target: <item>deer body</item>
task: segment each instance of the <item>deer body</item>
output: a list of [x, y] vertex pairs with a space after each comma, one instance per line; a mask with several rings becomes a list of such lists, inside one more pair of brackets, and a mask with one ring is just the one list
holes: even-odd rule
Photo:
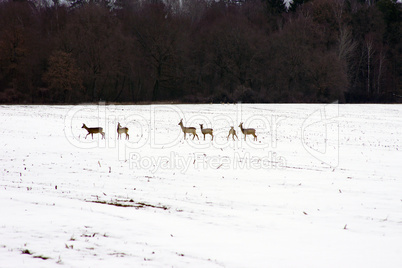
[[201, 131], [204, 137], [204, 141], [205, 139], [205, 135], [208, 134], [212, 136], [212, 141], [214, 137], [213, 133], [213, 129], [208, 128], [204, 129], [203, 126], [203, 124], [200, 124]]
[[254, 140], [258, 140], [257, 139], [256, 133], [255, 135], [256, 130], [251, 128], [245, 129], [243, 127], [243, 123], [239, 123], [241, 124], [239, 126], [241, 130], [244, 135], [244, 139], [246, 140], [246, 136], [248, 135], [252, 135], [254, 136]]
[[125, 135], [125, 137], [128, 141], [129, 137], [128, 130], [130, 130], [126, 127], [121, 127], [120, 123], [118, 123], [117, 128], [118, 138], [117, 136], [118, 140], [120, 138], [121, 140], [121, 134], [124, 133]]
[[228, 140], [230, 135], [232, 135], [233, 140], [235, 140], [234, 137], [235, 135], [238, 140], [238, 137], [236, 133], [236, 131], [232, 125], [230, 130], [229, 131], [229, 135], [228, 133], [227, 140]]
[[93, 134], [98, 134], [98, 133], [102, 135], [102, 139], [105, 139], [105, 133], [103, 132], [103, 128], [99, 127], [89, 128], [84, 124], [83, 124], [82, 128], [86, 129], [88, 132], [86, 136], [85, 137], [86, 140], [87, 136], [91, 134], [92, 140], [93, 138]]
[[182, 118], [178, 125], [180, 125], [181, 128], [184, 134], [184, 140], [186, 137], [186, 133], [193, 134], [193, 139], [194, 139], [196, 135], [198, 140], [199, 139], [198, 135], [196, 133], [196, 128], [194, 127], [184, 127], [183, 125]]

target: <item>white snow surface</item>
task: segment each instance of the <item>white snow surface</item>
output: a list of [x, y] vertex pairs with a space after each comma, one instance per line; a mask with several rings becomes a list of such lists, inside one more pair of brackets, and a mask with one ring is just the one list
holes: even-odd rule
[[[402, 267], [402, 105], [273, 104], [158, 105], [100, 105], [52, 106], [0, 105], [0, 267], [262, 267]], [[199, 140], [188, 136], [184, 139], [179, 123], [180, 119], [188, 126], [196, 127]], [[84, 123], [89, 127], [102, 127], [107, 135], [104, 141], [99, 134], [85, 138], [87, 131], [80, 126]], [[117, 122], [129, 128], [130, 140], [117, 140]], [[238, 125], [256, 128], [257, 142], [249, 135], [245, 141]], [[204, 140], [200, 130], [200, 123], [214, 130], [214, 141], [208, 134]], [[235, 127], [239, 140], [226, 139], [231, 125]]]

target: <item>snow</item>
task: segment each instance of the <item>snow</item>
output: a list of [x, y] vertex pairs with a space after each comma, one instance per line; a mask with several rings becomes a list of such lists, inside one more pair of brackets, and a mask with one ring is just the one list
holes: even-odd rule
[[[155, 105], [122, 106], [101, 104], [97, 105], [55, 106], [0, 105], [0, 205], [0, 267], [140, 267], [402, 267], [402, 184], [401, 171], [402, 105], [281, 104]], [[182, 117], [185, 126], [195, 126], [200, 139], [189, 137], [185, 140], [178, 124]], [[104, 127], [106, 141], [95, 133], [93, 141], [80, 126], [84, 123], [89, 127]], [[240, 122], [257, 130], [258, 142], [248, 136], [246, 142], [238, 126]], [[117, 140], [117, 122], [129, 128], [130, 140]], [[208, 134], [205, 142], [198, 124], [214, 129], [214, 142]], [[231, 125], [235, 127], [239, 140], [226, 139]]]

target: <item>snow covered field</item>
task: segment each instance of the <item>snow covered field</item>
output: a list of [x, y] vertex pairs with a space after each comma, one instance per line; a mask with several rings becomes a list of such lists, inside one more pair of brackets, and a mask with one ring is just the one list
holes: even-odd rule
[[[332, 104], [296, 105], [249, 104], [115, 106], [102, 104], [96, 105], [58, 106], [0, 106], [0, 267], [303, 267], [402, 267], [402, 105], [344, 105]], [[182, 117], [185, 126], [197, 127], [198, 140], [185, 139], [178, 124]], [[257, 142], [249, 136], [245, 142], [238, 126], [240, 122], [257, 130]], [[98, 133], [85, 139], [87, 131], [81, 128], [83, 122], [89, 127], [103, 127], [107, 138], [102, 141]], [[116, 123], [129, 127], [130, 140], [117, 140]], [[204, 141], [198, 124], [214, 128], [214, 142], [208, 134]], [[235, 126], [239, 140], [226, 139], [231, 126]]]

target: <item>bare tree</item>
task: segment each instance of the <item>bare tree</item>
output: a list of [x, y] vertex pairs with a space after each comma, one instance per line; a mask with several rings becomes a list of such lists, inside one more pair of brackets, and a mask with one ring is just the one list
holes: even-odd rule
[[82, 74], [73, 58], [71, 53], [67, 53], [62, 51], [54, 51], [49, 59], [49, 67], [47, 71], [44, 75], [44, 81], [48, 83], [49, 88], [53, 91], [53, 100], [57, 102], [71, 102], [71, 97], [78, 92], [83, 88], [82, 83]]
[[374, 53], [374, 45], [373, 36], [371, 35], [367, 35], [365, 39], [365, 45], [367, 60], [367, 95], [370, 95], [370, 87], [371, 69], [371, 65], [372, 57]]

